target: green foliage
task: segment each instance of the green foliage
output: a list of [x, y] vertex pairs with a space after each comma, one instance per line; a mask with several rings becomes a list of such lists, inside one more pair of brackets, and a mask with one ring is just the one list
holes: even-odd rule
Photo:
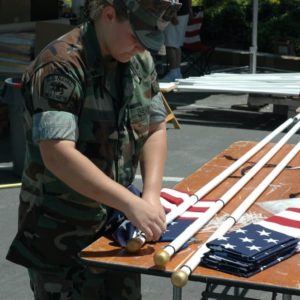
[[263, 51], [272, 52], [276, 47], [277, 43], [287, 43], [289, 42], [294, 44], [296, 52], [300, 55], [300, 29], [299, 25], [300, 15], [300, 1], [295, 0], [291, 1], [285, 0], [271, 6], [264, 5], [260, 13], [260, 17], [259, 21], [261, 24], [258, 29], [258, 43]]
[[247, 13], [247, 0], [202, 0], [202, 5], [204, 8], [204, 22], [202, 35], [204, 40], [215, 40], [218, 45], [223, 46], [238, 47], [236, 46], [244, 47], [247, 45], [249, 37], [250, 30]]
[[192, 0], [192, 5], [195, 6], [202, 6], [202, 0]]
[[[193, 0], [193, 6], [202, 6], [204, 9], [204, 22], [202, 35], [204, 39], [215, 43], [220, 46], [227, 47], [231, 47], [243, 49], [247, 49], [251, 46], [252, 16], [252, 0]], [[295, 44], [296, 54], [300, 55], [300, 0], [259, 0], [258, 44], [259, 51], [266, 52], [273, 52], [278, 44], [288, 42]]]

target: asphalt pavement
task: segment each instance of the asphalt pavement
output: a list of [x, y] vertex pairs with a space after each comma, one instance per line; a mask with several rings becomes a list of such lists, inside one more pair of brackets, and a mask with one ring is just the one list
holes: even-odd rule
[[[172, 123], [168, 123], [168, 155], [164, 179], [164, 187], [171, 187], [203, 165], [231, 144], [237, 141], [259, 141], [284, 121], [286, 116], [272, 113], [272, 107], [263, 107], [260, 111], [248, 109], [245, 105], [246, 95], [224, 95], [212, 96], [200, 94], [182, 94], [168, 93], [166, 97], [181, 126], [181, 129], [174, 129]], [[17, 229], [17, 216], [19, 188], [0, 188], [0, 225], [1, 230], [0, 257], [0, 300], [28, 300], [33, 299], [29, 286], [26, 270], [5, 260], [5, 256], [9, 245]], [[144, 300], [163, 300], [172, 299], [172, 285], [169, 278], [165, 278], [143, 275], [142, 280], [142, 291]], [[0, 140], [0, 185], [19, 182], [19, 178], [12, 173], [12, 159], [8, 135]], [[201, 294], [205, 287], [205, 283], [189, 282], [183, 290], [182, 299], [196, 300], [201, 298]], [[262, 300], [271, 299], [272, 295], [268, 292], [260, 292], [251, 290], [244, 296]], [[300, 137], [298, 133], [291, 138], [290, 143], [296, 143]], [[140, 175], [134, 180], [137, 186], [141, 185]], [[240, 296], [231, 299], [247, 299]], [[300, 299], [294, 295], [293, 300]], [[220, 292], [224, 287], [218, 287]], [[282, 299], [280, 294], [277, 299]]]

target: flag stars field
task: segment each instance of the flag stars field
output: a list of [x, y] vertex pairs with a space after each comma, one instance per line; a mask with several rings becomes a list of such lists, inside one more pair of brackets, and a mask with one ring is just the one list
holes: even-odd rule
[[219, 241], [223, 241], [222, 240], [226, 241], [230, 238], [226, 236], [222, 236], [218, 238]]
[[245, 238], [240, 238], [241, 241], [245, 243], [249, 242], [250, 243], [251, 243], [255, 240], [251, 239], [247, 238], [249, 237], [243, 237]]
[[222, 244], [222, 246], [226, 249], [234, 249], [236, 246], [229, 243], [225, 244]]
[[264, 230], [260, 231], [256, 231], [258, 232], [260, 236], [268, 236], [272, 233], [271, 232], [267, 232]]
[[254, 245], [250, 246], [246, 246], [246, 248], [247, 248], [251, 251], [261, 251], [259, 250], [263, 247], [256, 246]]
[[268, 239], [263, 239], [268, 243], [272, 243], [276, 244], [280, 241], [278, 240], [277, 240], [270, 238]]
[[125, 220], [120, 226], [122, 228], [126, 229], [128, 224], [130, 224], [130, 221], [129, 220]]

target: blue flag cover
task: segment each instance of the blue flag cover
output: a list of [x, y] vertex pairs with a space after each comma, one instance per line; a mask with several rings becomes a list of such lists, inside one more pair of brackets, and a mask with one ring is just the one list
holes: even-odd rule
[[206, 253], [202, 259], [201, 264], [208, 267], [239, 276], [249, 277], [293, 255], [297, 250], [300, 234], [300, 208], [290, 208], [280, 213], [255, 224], [251, 224], [230, 232], [223, 236], [207, 243], [207, 247], [211, 250]]
[[[171, 242], [193, 222], [203, 214], [210, 206], [214, 204], [216, 200], [202, 199], [168, 225], [166, 231], [161, 237], [159, 241], [166, 242]], [[140, 234], [140, 231], [126, 219], [123, 213], [116, 210], [112, 210], [108, 218], [104, 232], [104, 234], [112, 237], [120, 246], [125, 247], [128, 240], [135, 237]], [[165, 188], [161, 190], [161, 195], [160, 200], [162, 205], [167, 213], [171, 211], [190, 197], [190, 195], [173, 189]], [[141, 192], [137, 188], [131, 185], [127, 188], [136, 195], [141, 196]]]

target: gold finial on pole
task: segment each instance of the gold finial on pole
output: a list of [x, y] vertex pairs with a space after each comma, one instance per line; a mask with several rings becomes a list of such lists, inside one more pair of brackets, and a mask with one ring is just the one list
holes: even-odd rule
[[162, 266], [166, 264], [168, 261], [169, 263], [170, 257], [169, 253], [164, 250], [160, 250], [158, 251], [154, 254], [154, 261], [157, 266]]
[[174, 272], [171, 277], [171, 281], [174, 286], [180, 288], [181, 288], [186, 285], [186, 284], [188, 280], [188, 274], [181, 270]]
[[138, 236], [136, 237], [131, 239], [127, 242], [126, 249], [129, 253], [134, 253], [139, 251], [144, 244], [145, 242], [145, 240]]

